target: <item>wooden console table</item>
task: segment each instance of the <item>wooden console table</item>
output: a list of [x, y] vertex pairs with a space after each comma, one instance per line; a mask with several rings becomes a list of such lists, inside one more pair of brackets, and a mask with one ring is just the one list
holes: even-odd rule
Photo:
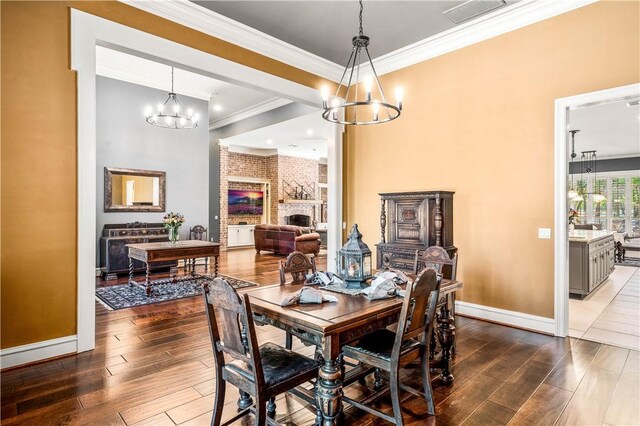
[[[188, 280], [192, 278], [195, 274], [195, 264], [191, 263], [189, 276], [177, 278], [173, 272], [170, 279], [158, 280], [151, 282], [150, 277], [151, 263], [163, 262], [184, 259], [191, 259], [209, 257], [214, 257], [214, 276], [218, 275], [218, 264], [221, 244], [198, 240], [188, 240], [186, 241], [180, 241], [176, 243], [166, 242], [127, 244], [129, 261], [129, 285], [144, 285], [146, 288], [146, 295], [151, 296], [151, 286], [155, 284]], [[133, 259], [146, 263], [146, 275], [144, 284], [136, 282], [133, 275], [134, 274]]]

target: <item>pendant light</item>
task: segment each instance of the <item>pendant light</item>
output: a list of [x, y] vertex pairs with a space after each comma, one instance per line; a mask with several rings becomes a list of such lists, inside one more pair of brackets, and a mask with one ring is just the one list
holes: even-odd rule
[[157, 112], [154, 113], [151, 106], [145, 107], [145, 116], [148, 123], [158, 127], [173, 129], [191, 129], [197, 127], [199, 114], [194, 112], [191, 108], [185, 110], [184, 106], [179, 100], [177, 95], [174, 91], [174, 67], [171, 67], [171, 92], [168, 93], [168, 97], [163, 104], [158, 104], [157, 108]]
[[[324, 86], [322, 90], [323, 102], [323, 109], [322, 117], [328, 121], [341, 124], [354, 125], [363, 125], [384, 123], [398, 118], [401, 113], [403, 92], [402, 88], [396, 88], [396, 104], [391, 104], [387, 102], [384, 91], [376, 73], [368, 49], [370, 38], [363, 34], [363, 1], [359, 0], [360, 9], [359, 18], [359, 34], [352, 39], [352, 50], [335, 94], [331, 98], [328, 87]], [[370, 69], [370, 75], [361, 75], [361, 62], [366, 62]], [[358, 88], [358, 83], [363, 82], [364, 90]], [[339, 98], [344, 95], [344, 99]]]
[[581, 130], [570, 130], [571, 135], [572, 147], [571, 155], [570, 168], [571, 180], [571, 184], [570, 189], [568, 193], [568, 196], [571, 200], [575, 200], [579, 195], [574, 185], [573, 161], [577, 155], [575, 152], [575, 134]]

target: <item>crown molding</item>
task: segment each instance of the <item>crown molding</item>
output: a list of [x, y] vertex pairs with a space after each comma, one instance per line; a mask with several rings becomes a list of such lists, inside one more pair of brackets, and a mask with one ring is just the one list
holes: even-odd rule
[[344, 69], [343, 67], [333, 62], [304, 50], [236, 21], [186, 0], [155, 1], [135, 0], [119, 0], [126, 4], [212, 36], [284, 63], [333, 81], [338, 81]]
[[[424, 61], [518, 29], [596, 2], [598, 0], [522, 0], [514, 4], [479, 17], [450, 29], [376, 58], [373, 61], [377, 75], [383, 75]], [[361, 73], [371, 72], [369, 66], [362, 66]]]
[[[522, 0], [516, 3], [479, 17], [448, 30], [373, 59], [378, 76], [386, 74], [471, 45], [573, 10], [593, 3], [598, 0]], [[137, 0], [120, 0], [121, 2], [231, 43], [338, 83], [344, 69], [343, 66], [318, 56], [186, 0], [153, 1]], [[369, 67], [363, 65], [362, 72], [370, 71]]]
[[209, 130], [214, 130], [228, 125], [251, 117], [292, 103], [292, 101], [284, 98], [273, 98], [257, 104], [253, 106], [225, 116], [215, 120], [210, 121]]

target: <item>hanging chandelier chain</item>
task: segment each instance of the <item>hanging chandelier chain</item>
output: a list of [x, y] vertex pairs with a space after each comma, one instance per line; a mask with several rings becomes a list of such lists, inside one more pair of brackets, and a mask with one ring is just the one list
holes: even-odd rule
[[360, 9], [359, 16], [359, 35], [361, 36], [365, 35], [363, 33], [363, 1], [361, 0], [359, 0]]
[[171, 92], [174, 93], [174, 67], [171, 67]]

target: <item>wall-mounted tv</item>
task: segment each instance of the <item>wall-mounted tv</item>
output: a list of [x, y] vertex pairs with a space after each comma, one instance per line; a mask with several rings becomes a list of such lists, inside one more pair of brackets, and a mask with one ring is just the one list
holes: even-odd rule
[[263, 215], [263, 191], [237, 190], [228, 190], [228, 215]]

